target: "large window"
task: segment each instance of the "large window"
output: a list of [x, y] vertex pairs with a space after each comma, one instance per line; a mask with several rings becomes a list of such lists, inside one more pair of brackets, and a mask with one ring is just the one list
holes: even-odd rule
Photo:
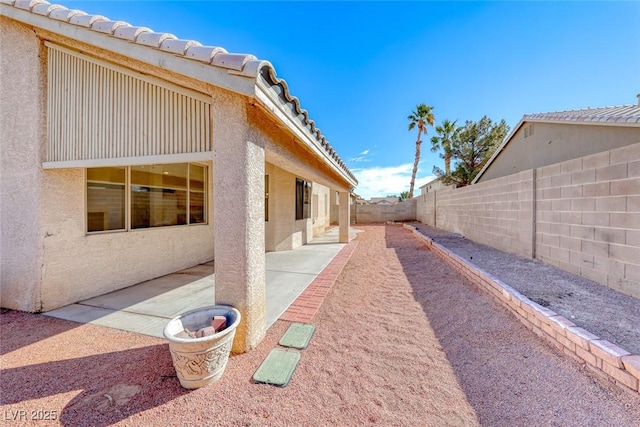
[[300, 179], [296, 179], [296, 220], [310, 218], [310, 210], [312, 187], [311, 183], [305, 181]]
[[122, 230], [126, 229], [125, 217], [126, 183], [126, 170], [123, 166], [119, 168], [92, 168], [87, 170], [87, 232], [114, 230]]
[[[146, 165], [114, 168], [87, 168], [87, 232], [118, 230], [123, 230], [206, 223], [206, 166], [194, 164], [183, 163], [179, 164]], [[129, 191], [127, 200], [127, 187]]]

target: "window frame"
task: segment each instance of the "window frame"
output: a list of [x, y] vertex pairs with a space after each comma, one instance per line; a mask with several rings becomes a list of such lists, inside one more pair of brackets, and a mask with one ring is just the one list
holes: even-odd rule
[[269, 183], [270, 179], [268, 174], [265, 174], [265, 192], [264, 190], [265, 196], [264, 204], [265, 210], [265, 222], [269, 222]]
[[[88, 218], [89, 214], [88, 182], [88, 170], [93, 168], [84, 168], [84, 191], [85, 195], [84, 212], [84, 225], [85, 235], [91, 235], [113, 233], [134, 232], [175, 227], [181, 227], [209, 225], [209, 215], [210, 211], [209, 204], [210, 196], [209, 179], [209, 165], [198, 162], [177, 162], [175, 163], [164, 163], [137, 165], [115, 166], [102, 166], [94, 168], [118, 168], [123, 167], [125, 170], [125, 205], [124, 209], [125, 221], [125, 228], [110, 230], [89, 231], [89, 222]], [[132, 228], [131, 224], [132, 206], [132, 186], [131, 171], [132, 167], [141, 166], [166, 165], [172, 165], [175, 164], [187, 164], [186, 189], [186, 199], [185, 203], [186, 215], [186, 224], [164, 225], [145, 227]], [[196, 190], [191, 190], [191, 165], [202, 167], [204, 170], [203, 176], [204, 180], [203, 187], [203, 222], [191, 222], [191, 192]]]
[[300, 178], [296, 178], [295, 185], [295, 221], [303, 220], [311, 218], [311, 213], [312, 183], [304, 180]]

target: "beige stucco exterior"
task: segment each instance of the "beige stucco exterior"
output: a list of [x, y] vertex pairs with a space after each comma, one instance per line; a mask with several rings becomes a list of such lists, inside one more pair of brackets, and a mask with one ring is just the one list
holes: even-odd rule
[[1, 302], [3, 306], [35, 311], [41, 308], [40, 293], [42, 254], [40, 242], [42, 238], [41, 223], [42, 164], [44, 153], [41, 143], [45, 137], [46, 116], [44, 111], [45, 59], [40, 56], [44, 51], [39, 40], [26, 28], [0, 15], [0, 133], [2, 142], [0, 166], [0, 213], [1, 223], [0, 260]]
[[[205, 225], [178, 226], [87, 234], [86, 227], [85, 188], [85, 168], [45, 170], [42, 175], [42, 192], [41, 215], [42, 287], [41, 291], [42, 311], [46, 311], [81, 300], [105, 293], [202, 263], [213, 260], [213, 220]], [[210, 196], [207, 211], [212, 212], [213, 205]], [[208, 179], [209, 195], [212, 189], [211, 179]]]
[[[271, 65], [247, 55], [236, 55], [164, 35], [85, 15], [69, 22], [76, 12], [43, 4], [9, 3], [0, 4], [0, 137], [2, 144], [0, 210], [1, 227], [0, 278], [2, 306], [31, 312], [46, 311], [215, 259], [216, 303], [230, 304], [239, 309], [243, 319], [236, 333], [234, 352], [252, 350], [265, 335], [265, 251], [292, 249], [305, 244], [330, 224], [331, 194], [347, 198], [356, 180], [305, 113], [293, 111], [291, 101], [281, 97], [286, 84], [273, 77], [255, 76]], [[66, 128], [70, 136], [61, 145], [51, 146], [47, 131], [48, 109], [67, 101], [61, 98], [51, 105], [53, 80], [47, 56], [51, 48], [124, 74], [132, 79], [147, 80], [177, 94], [199, 100], [208, 112], [198, 115], [200, 122], [182, 127], [166, 123], [176, 143], [154, 145], [129, 132], [129, 144], [146, 143], [144, 151], [122, 145], [112, 156], [100, 137], [94, 141], [99, 150], [83, 146], [82, 134]], [[87, 167], [135, 166], [189, 162], [207, 166], [206, 223], [89, 233], [87, 229]], [[295, 189], [296, 177], [312, 183], [310, 218], [295, 221]], [[206, 126], [208, 135], [196, 144], [181, 143], [177, 137]], [[348, 239], [349, 203], [339, 209], [340, 240]], [[113, 136], [124, 124], [104, 115], [99, 128]], [[74, 99], [78, 106], [69, 110], [69, 122], [88, 120], [83, 114], [81, 98]], [[174, 101], [184, 109], [188, 99], [177, 96], [161, 98], [162, 108], [169, 112]], [[265, 190], [269, 192], [269, 219], [265, 222]], [[165, 120], [185, 120], [177, 115], [167, 115]], [[50, 153], [59, 146], [68, 153]], [[265, 176], [269, 176], [269, 189], [265, 189]], [[46, 17], [55, 11], [57, 18]], [[212, 55], [222, 58], [216, 63]], [[166, 49], [163, 40], [171, 42]]]
[[[564, 123], [530, 122], [525, 121], [513, 135], [505, 146], [493, 160], [476, 182], [481, 182], [561, 162], [604, 151], [622, 147], [640, 142], [640, 128], [621, 125], [604, 125]], [[525, 131], [530, 132], [526, 129], [533, 130], [533, 134], [525, 136]]]
[[269, 217], [265, 224], [266, 232], [266, 251], [275, 251], [295, 249], [311, 241], [314, 236], [324, 231], [330, 225], [328, 208], [329, 188], [318, 183], [312, 183], [311, 218], [295, 220], [295, 190], [296, 178], [303, 178], [267, 162], [265, 172], [269, 181]]

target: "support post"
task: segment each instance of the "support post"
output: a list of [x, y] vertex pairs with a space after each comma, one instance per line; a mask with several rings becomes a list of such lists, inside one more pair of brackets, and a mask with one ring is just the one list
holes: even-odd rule
[[339, 194], [339, 243], [349, 243], [350, 225], [350, 193], [347, 191], [340, 191]]
[[231, 97], [214, 98], [215, 109], [213, 114], [214, 148], [213, 186], [214, 190], [214, 246], [215, 268], [215, 303], [220, 304], [230, 304], [241, 312], [242, 320], [237, 329], [232, 351], [236, 353], [243, 353], [256, 347], [264, 337], [266, 330], [266, 297], [264, 199], [265, 149], [253, 140], [251, 130], [247, 121], [246, 106], [240, 99]]

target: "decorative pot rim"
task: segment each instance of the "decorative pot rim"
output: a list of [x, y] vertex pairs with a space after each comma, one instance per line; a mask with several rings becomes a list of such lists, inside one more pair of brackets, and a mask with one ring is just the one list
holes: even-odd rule
[[[217, 305], [201, 307], [187, 311], [171, 319], [163, 329], [163, 334], [166, 339], [172, 342], [179, 343], [196, 343], [217, 340], [235, 331], [236, 328], [241, 320], [241, 313], [235, 308], [233, 306], [221, 304], [215, 304]], [[233, 323], [221, 331], [215, 334], [198, 338], [185, 338], [177, 337], [170, 333], [167, 330], [172, 323], [190, 314], [202, 311], [217, 310], [225, 310], [234, 313], [235, 319]]]

